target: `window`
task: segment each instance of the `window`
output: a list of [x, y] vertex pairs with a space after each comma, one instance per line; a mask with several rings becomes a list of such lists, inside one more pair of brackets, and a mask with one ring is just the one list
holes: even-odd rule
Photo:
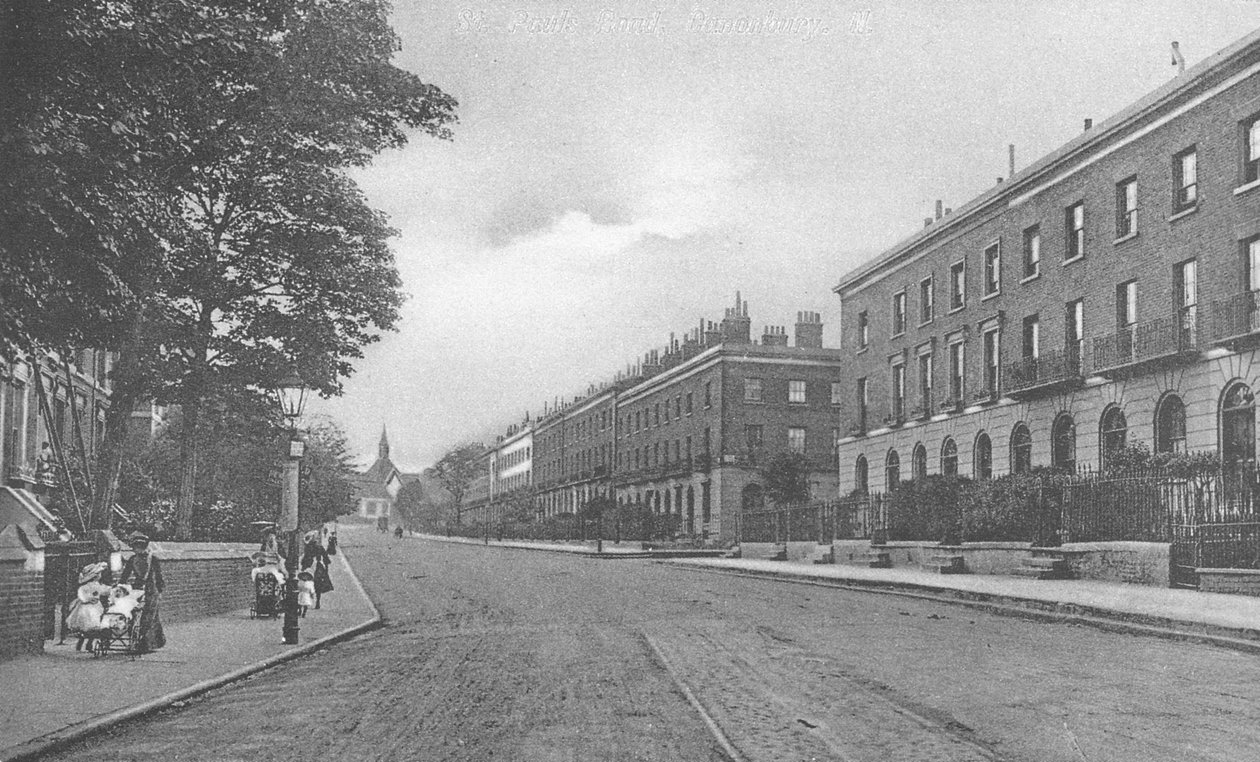
[[957, 447], [955, 441], [952, 437], [947, 437], [942, 444], [941, 457], [941, 473], [947, 476], [956, 477], [958, 473], [958, 462]]
[[983, 334], [984, 370], [984, 392], [994, 395], [999, 391], [1000, 375], [1000, 328], [995, 325], [986, 329]]
[[1133, 327], [1137, 321], [1137, 284], [1136, 279], [1120, 284], [1116, 287], [1116, 319], [1118, 332], [1124, 332]]
[[1184, 404], [1176, 394], [1170, 394], [1165, 396], [1157, 408], [1155, 428], [1155, 452], [1182, 453], [1186, 452], [1186, 432], [1185, 409]]
[[685, 411], [687, 415], [691, 415], [693, 412], [693, 392], [687, 392], [685, 399]]
[[889, 492], [895, 489], [900, 485], [900, 462], [898, 454], [895, 450], [890, 450], [886, 457], [886, 488]]
[[918, 355], [918, 369], [919, 399], [922, 406], [922, 412], [925, 416], [931, 414], [932, 408], [933, 368], [932, 355], [929, 351]]
[[912, 479], [921, 479], [927, 476], [927, 453], [926, 449], [922, 443], [917, 443], [912, 453]]
[[867, 311], [864, 310], [858, 313], [858, 345], [859, 349], [866, 349], [869, 345], [869, 319]]
[[1116, 185], [1116, 236], [1119, 240], [1137, 234], [1137, 177], [1130, 177]]
[[839, 454], [840, 444], [842, 437], [841, 429], [838, 427], [832, 427], [832, 448], [831, 452], [834, 467], [838, 468], [839, 462], [838, 458]]
[[1247, 384], [1235, 381], [1227, 390], [1221, 401], [1220, 417], [1222, 452], [1222, 464], [1224, 469], [1227, 488], [1232, 490], [1251, 483], [1254, 478], [1255, 450], [1255, 409], [1254, 394]]
[[806, 451], [806, 432], [805, 428], [797, 427], [788, 427], [788, 448], [791, 452], [804, 455]]
[[830, 400], [832, 405], [838, 405], [842, 404], [843, 390], [843, 384], [840, 382], [831, 382], [831, 389]]
[[1243, 184], [1260, 180], [1260, 115], [1255, 115], [1242, 123], [1243, 141]]
[[892, 366], [892, 418], [895, 423], [902, 423], [905, 419], [905, 368], [903, 363], [899, 362]]
[[920, 281], [920, 323], [923, 324], [932, 321], [934, 317], [934, 309], [933, 278], [930, 276]]
[[789, 380], [788, 385], [788, 403], [803, 404], [807, 402], [806, 393], [806, 382], [803, 380]]
[[869, 490], [869, 473], [868, 462], [864, 455], [859, 455], [855, 461], [854, 472], [854, 490], [860, 494], [866, 494]]
[[1000, 242], [995, 242], [984, 250], [984, 296], [990, 296], [1000, 292], [1001, 284], [1001, 265]]
[[1116, 455], [1126, 446], [1127, 434], [1127, 421], [1121, 408], [1113, 404], [1104, 411], [1100, 421], [1101, 465], [1104, 471], [1109, 471], [1116, 467]]
[[860, 431], [864, 433], [867, 429], [868, 396], [867, 391], [868, 386], [866, 377], [864, 377], [857, 380], [857, 392], [858, 416], [857, 425]]
[[676, 397], [674, 407], [674, 416], [675, 420], [681, 419], [682, 415], [682, 399], [681, 395]]
[[1081, 357], [1083, 342], [1083, 300], [1078, 299], [1067, 303], [1065, 307], [1065, 352], [1070, 362], [1079, 362]]
[[1067, 207], [1065, 214], [1065, 236], [1066, 244], [1064, 261], [1073, 261], [1084, 256], [1085, 231], [1084, 226], [1084, 206], [1082, 201]]
[[[1255, 237], [1242, 242], [1242, 264], [1243, 270], [1242, 287], [1245, 292], [1255, 292], [1260, 291], [1260, 237]], [[1252, 307], [1251, 311], [1253, 315], [1251, 325], [1260, 327], [1260, 320], [1254, 315], [1256, 308]]]
[[1036, 278], [1039, 274], [1040, 256], [1040, 232], [1039, 225], [1035, 225], [1023, 230], [1023, 275], [1024, 279]]
[[1197, 203], [1197, 154], [1196, 147], [1192, 146], [1173, 157], [1173, 183], [1174, 187], [1173, 208], [1174, 213], [1187, 210], [1195, 207]]
[[763, 398], [762, 395], [762, 379], [758, 378], [744, 378], [744, 400], [747, 402], [761, 402]]
[[976, 437], [974, 465], [974, 478], [981, 480], [987, 480], [992, 478], [992, 446], [990, 436], [986, 433], [982, 432]]
[[757, 452], [762, 448], [764, 428], [762, 424], [750, 424], [745, 426], [745, 441], [747, 449], [751, 452]]
[[704, 389], [704, 404], [705, 408], [711, 407], [711, 382], [706, 382]]
[[951, 400], [960, 403], [964, 400], [965, 388], [965, 351], [963, 339], [959, 337], [949, 344], [949, 392]]
[[1076, 433], [1074, 421], [1071, 415], [1067, 413], [1061, 413], [1056, 419], [1053, 425], [1051, 435], [1052, 465], [1056, 468], [1068, 471], [1075, 471], [1076, 466], [1075, 453], [1076, 455], [1075, 442]]
[[965, 305], [965, 260], [954, 263], [951, 267], [950, 272], [950, 309], [955, 310], [962, 309]]
[[1025, 360], [1036, 360], [1039, 356], [1039, 315], [1032, 315], [1024, 318], [1022, 328], [1022, 355]]
[[661, 424], [661, 404], [657, 402], [654, 406], [654, 425], [659, 427]]
[[1032, 468], [1032, 439], [1030, 431], [1027, 425], [1021, 422], [1014, 427], [1011, 438], [1011, 471], [1016, 474], [1022, 474], [1030, 472]]
[[1189, 260], [1176, 265], [1174, 269], [1174, 295], [1180, 323], [1180, 332], [1179, 341], [1182, 348], [1194, 347], [1197, 312], [1197, 264], [1195, 260]]
[[892, 335], [896, 336], [905, 332], [906, 328], [906, 293], [902, 291], [893, 295], [892, 300]]

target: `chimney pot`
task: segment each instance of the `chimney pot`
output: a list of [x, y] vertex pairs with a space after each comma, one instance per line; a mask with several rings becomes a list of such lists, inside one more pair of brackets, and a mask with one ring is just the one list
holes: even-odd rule
[[937, 199], [935, 203], [935, 219], [939, 220], [942, 216], [943, 204], [943, 200]]
[[1009, 167], [1008, 176], [1012, 177], [1015, 173], [1015, 144], [1008, 144], [1008, 161]]
[[1093, 122], [1091, 118], [1086, 118], [1084, 121], [1084, 130], [1088, 131], [1092, 128]]

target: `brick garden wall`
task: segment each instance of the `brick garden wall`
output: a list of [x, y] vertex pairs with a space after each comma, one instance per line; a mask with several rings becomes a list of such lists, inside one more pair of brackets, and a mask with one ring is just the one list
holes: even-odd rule
[[253, 565], [248, 555], [258, 549], [256, 545], [239, 543], [184, 543], [161, 542], [153, 544], [152, 551], [161, 561], [165, 586], [162, 598], [162, 618], [165, 623], [183, 622], [248, 608], [253, 599], [253, 587], [249, 572]]
[[4, 626], [0, 628], [0, 659], [28, 653], [37, 653], [42, 650], [43, 638], [42, 606], [43, 600], [43, 573], [25, 569], [22, 561], [0, 562], [0, 609], [5, 612]]

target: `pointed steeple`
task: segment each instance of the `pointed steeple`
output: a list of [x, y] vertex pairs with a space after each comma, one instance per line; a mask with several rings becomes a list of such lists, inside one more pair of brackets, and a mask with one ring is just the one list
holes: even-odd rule
[[381, 438], [378, 447], [378, 460], [388, 460], [390, 447], [388, 442], [386, 429], [383, 425]]

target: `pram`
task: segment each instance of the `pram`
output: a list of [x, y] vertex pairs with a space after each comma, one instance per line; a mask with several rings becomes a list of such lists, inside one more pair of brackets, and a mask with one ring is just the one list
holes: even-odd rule
[[254, 600], [250, 608], [250, 618], [273, 617], [280, 616], [283, 612], [284, 593], [283, 588], [283, 576], [276, 567], [261, 566], [254, 569], [252, 573], [255, 592]]
[[102, 627], [98, 630], [86, 631], [84, 635], [93, 639], [93, 653], [97, 656], [103, 656], [110, 653], [124, 653], [134, 657], [140, 653], [138, 646], [138, 626], [143, 615], [144, 591], [131, 589], [129, 585], [119, 585], [114, 587], [109, 596], [109, 604], [101, 618]]

